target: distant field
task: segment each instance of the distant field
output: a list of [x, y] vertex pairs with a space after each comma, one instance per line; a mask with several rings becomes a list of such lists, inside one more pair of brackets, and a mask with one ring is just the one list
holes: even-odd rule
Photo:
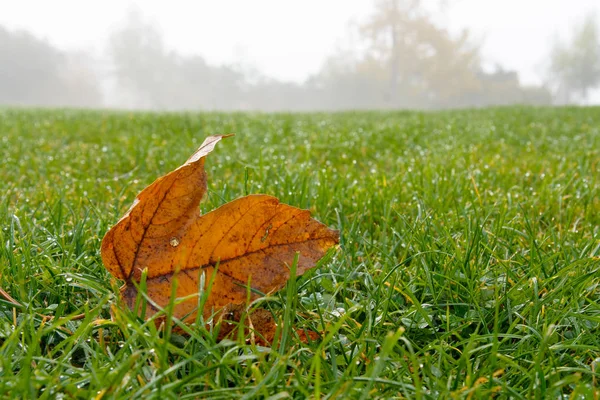
[[[325, 114], [166, 114], [60, 110], [0, 110], [0, 285], [20, 306], [0, 298], [0, 397], [37, 398], [283, 398], [490, 398], [599, 398], [600, 389], [600, 108], [505, 108], [434, 113], [388, 112]], [[299, 279], [297, 305], [287, 303], [285, 288], [266, 303], [280, 320], [287, 307], [296, 307], [295, 327], [318, 331], [323, 339], [306, 345], [293, 335], [287, 345], [269, 349], [238, 341], [217, 342], [210, 332], [200, 329], [190, 337], [165, 335], [122, 312], [111, 318], [119, 287], [104, 268], [99, 253], [102, 236], [122, 215], [142, 188], [185, 161], [209, 134], [236, 132], [206, 158], [210, 194], [201, 206], [204, 212], [247, 193], [265, 193], [279, 197], [282, 202], [311, 210], [315, 218], [341, 231], [341, 244], [333, 259]]]

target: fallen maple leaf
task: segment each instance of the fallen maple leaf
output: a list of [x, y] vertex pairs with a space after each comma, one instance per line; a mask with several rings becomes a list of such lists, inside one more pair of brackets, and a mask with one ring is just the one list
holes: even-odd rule
[[339, 242], [338, 232], [311, 218], [309, 211], [282, 204], [276, 198], [265, 195], [251, 195], [234, 200], [201, 217], [199, 204], [207, 189], [204, 166], [205, 156], [210, 153], [221, 139], [230, 135], [209, 136], [183, 166], [158, 179], [140, 193], [131, 208], [105, 236], [102, 242], [101, 254], [105, 266], [112, 275], [126, 282], [120, 293], [127, 305], [133, 310], [137, 295], [135, 283], [139, 283], [143, 270], [147, 269], [147, 294], [156, 306], [148, 302], [145, 314], [147, 319], [170, 303], [173, 279], [177, 275], [176, 298], [190, 297], [174, 305], [173, 316], [188, 322], [193, 321], [197, 313], [198, 297], [189, 295], [198, 293], [200, 274], [205, 273], [207, 283], [217, 268], [213, 284], [202, 311], [207, 316], [232, 304], [244, 304], [247, 300], [248, 286], [262, 293], [270, 293], [282, 288], [289, 278], [290, 268], [298, 252], [297, 276], [313, 267], [329, 248]]

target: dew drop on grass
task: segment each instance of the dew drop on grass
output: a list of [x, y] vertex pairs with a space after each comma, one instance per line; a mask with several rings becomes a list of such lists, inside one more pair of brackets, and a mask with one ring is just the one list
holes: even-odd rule
[[69, 277], [65, 278], [65, 281], [68, 282], [72, 282], [73, 280], [73, 278], [72, 277]]

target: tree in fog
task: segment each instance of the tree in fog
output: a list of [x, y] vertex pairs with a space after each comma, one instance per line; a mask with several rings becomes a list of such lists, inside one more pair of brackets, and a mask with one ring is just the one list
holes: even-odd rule
[[479, 60], [478, 49], [470, 44], [466, 33], [455, 39], [446, 31], [436, 26], [420, 0], [377, 0], [375, 4], [375, 11], [359, 28], [360, 46], [365, 50], [352, 62], [348, 62], [348, 54], [343, 54], [341, 59], [336, 59], [339, 55], [332, 57], [322, 72], [323, 85], [335, 87], [342, 86], [355, 91], [355, 98], [363, 102], [369, 101], [370, 108], [425, 108], [461, 105], [461, 98], [468, 99], [471, 92], [479, 90], [477, 75]]
[[52, 106], [75, 106], [98, 107], [103, 103], [96, 76], [90, 67], [91, 63], [88, 56], [83, 53], [65, 53], [58, 50], [45, 41], [41, 40], [26, 32], [11, 32], [0, 26], [0, 104]]
[[557, 92], [558, 101], [566, 103], [579, 99], [586, 102], [590, 90], [600, 85], [600, 33], [595, 15], [588, 15], [580, 26], [575, 28], [571, 40], [566, 44], [556, 39], [550, 54], [550, 66], [549, 70], [551, 81]]
[[421, 103], [445, 105], [450, 97], [456, 102], [456, 97], [477, 87], [476, 71], [479, 65], [479, 57], [477, 49], [470, 45], [466, 32], [456, 39], [451, 37], [447, 31], [436, 26], [420, 0], [378, 0], [376, 4], [375, 12], [366, 23], [360, 27], [368, 46], [367, 62], [374, 62], [381, 66], [385, 75], [389, 76], [388, 97], [391, 104], [404, 104], [418, 99]]
[[109, 43], [109, 52], [114, 70], [114, 78], [120, 97], [119, 101], [123, 105], [139, 108], [164, 109], [232, 109], [239, 108], [242, 101], [241, 88], [243, 84], [243, 76], [232, 68], [226, 67], [215, 67], [208, 65], [201, 56], [183, 56], [168, 49], [164, 43], [160, 30], [150, 23], [145, 21], [139, 13], [132, 11], [124, 24], [111, 35]]
[[150, 24], [144, 21], [139, 13], [133, 12], [128, 15], [127, 22], [116, 31], [112, 33], [109, 39], [109, 56], [113, 63], [115, 83], [118, 88], [117, 93], [117, 101], [124, 105], [146, 108], [163, 107], [175, 93], [170, 93], [170, 89], [174, 88], [173, 81], [177, 79], [175, 75], [175, 62], [168, 54], [163, 41], [161, 33]]

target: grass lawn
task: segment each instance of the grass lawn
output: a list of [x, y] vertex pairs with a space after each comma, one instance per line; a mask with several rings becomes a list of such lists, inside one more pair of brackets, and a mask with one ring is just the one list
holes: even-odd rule
[[[0, 110], [0, 287], [16, 301], [0, 298], [0, 394], [2, 398], [195, 398], [450, 398], [600, 398], [600, 108], [503, 108], [432, 113], [386, 112], [327, 114], [166, 114], [60, 110]], [[185, 161], [208, 135], [231, 132], [237, 135], [222, 142], [206, 160], [210, 192], [201, 207], [205, 212], [247, 193], [265, 193], [279, 197], [282, 202], [311, 210], [315, 218], [341, 231], [341, 245], [331, 258], [285, 289], [260, 302], [280, 320], [292, 316], [295, 327], [319, 332], [322, 339], [304, 344], [293, 331], [283, 329], [284, 340], [269, 349], [242, 340], [217, 342], [212, 331], [196, 326], [186, 335], [160, 331], [117, 307], [119, 285], [101, 265], [100, 242], [107, 229], [119, 219], [142, 188]]]

